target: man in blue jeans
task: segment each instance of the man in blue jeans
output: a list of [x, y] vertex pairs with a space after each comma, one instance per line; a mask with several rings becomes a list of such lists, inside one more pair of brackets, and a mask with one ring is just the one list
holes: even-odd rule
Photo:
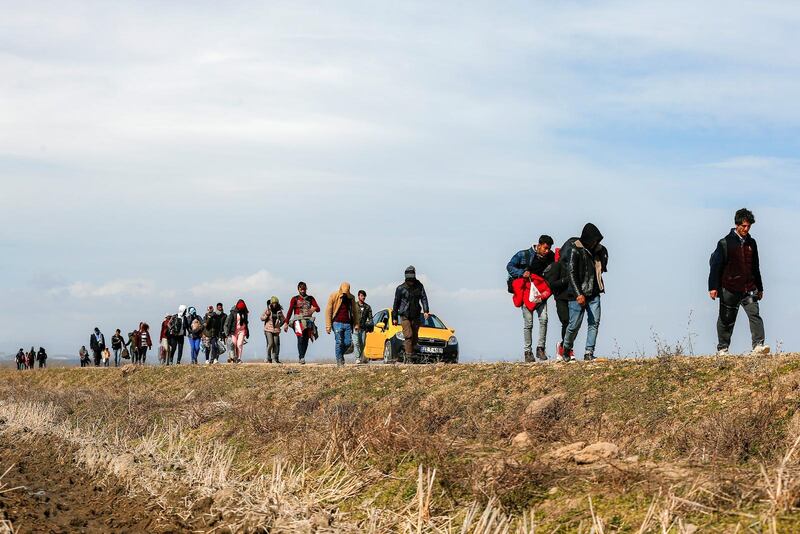
[[583, 320], [584, 314], [588, 316], [588, 326], [584, 360], [589, 361], [595, 359], [594, 353], [601, 316], [601, 294], [605, 291], [602, 275], [607, 270], [608, 252], [601, 244], [603, 236], [594, 224], [588, 223], [584, 227], [580, 237], [571, 238], [562, 247], [560, 260], [566, 267], [569, 300], [568, 304], [569, 320], [563, 345], [564, 351], [563, 361], [576, 361], [569, 356]]
[[333, 331], [335, 338], [335, 353], [337, 366], [344, 366], [344, 354], [352, 342], [352, 333], [360, 331], [360, 310], [354, 297], [350, 292], [350, 284], [343, 281], [338, 291], [331, 294], [326, 307], [326, 331], [329, 335]]

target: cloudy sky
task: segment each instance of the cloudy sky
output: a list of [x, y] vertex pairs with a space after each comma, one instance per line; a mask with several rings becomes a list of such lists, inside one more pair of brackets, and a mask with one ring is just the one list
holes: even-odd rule
[[[143, 319], [153, 324], [182, 303], [197, 306], [244, 297], [254, 312], [274, 293], [287, 303], [300, 279], [322, 304], [343, 279], [368, 291], [373, 308], [387, 306], [407, 264], [414, 264], [426, 282], [433, 310], [458, 331], [464, 359], [517, 359], [521, 352], [521, 319], [505, 291], [505, 265], [511, 255], [547, 232], [560, 244], [591, 220], [605, 233], [610, 260], [598, 351], [625, 356], [654, 352], [653, 332], [673, 344], [691, 332], [695, 353], [714, 350], [716, 306], [706, 296], [707, 261], [717, 239], [729, 231], [735, 209], [748, 205], [756, 214], [766, 292], [762, 308], [769, 343], [800, 349], [797, 267], [800, 255], [793, 239], [799, 213], [800, 127], [800, 8], [794, 1], [554, 2], [76, 2], [0, 2], [0, 196], [0, 353], [42, 344], [53, 353], [75, 353], [93, 328], [130, 330]], [[732, 348], [742, 351], [750, 346], [746, 321], [739, 321]], [[333, 339], [324, 335], [309, 354], [317, 358], [332, 355]], [[248, 358], [264, 352], [262, 337], [247, 345]], [[286, 335], [283, 349], [285, 358], [296, 356], [294, 339]], [[550, 353], [559, 328], [552, 308]]]

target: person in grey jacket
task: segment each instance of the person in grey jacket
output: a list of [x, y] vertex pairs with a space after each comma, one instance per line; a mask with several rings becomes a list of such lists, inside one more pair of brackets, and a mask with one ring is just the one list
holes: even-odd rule
[[405, 281], [396, 288], [393, 307], [392, 321], [394, 325], [401, 324], [404, 338], [404, 351], [407, 357], [413, 355], [418, 341], [418, 334], [422, 316], [427, 320], [430, 314], [429, 305], [424, 286], [416, 277], [415, 266], [409, 266], [405, 271]]

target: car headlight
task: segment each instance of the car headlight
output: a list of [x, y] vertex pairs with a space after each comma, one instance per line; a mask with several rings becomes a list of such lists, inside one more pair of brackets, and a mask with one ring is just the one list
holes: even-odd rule
[[395, 337], [400, 341], [404, 341], [405, 338], [404, 337], [402, 332], [400, 331], [396, 333]]
[[448, 341], [447, 344], [452, 346], [453, 345], [457, 345], [458, 343], [458, 341], [456, 337], [455, 336], [451, 336]]

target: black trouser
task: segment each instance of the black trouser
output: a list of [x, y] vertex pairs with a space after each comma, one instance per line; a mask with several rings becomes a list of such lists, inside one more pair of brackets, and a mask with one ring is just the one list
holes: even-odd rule
[[138, 363], [143, 365], [145, 362], [146, 355], [147, 353], [148, 347], [144, 346], [146, 347], [140, 347], [137, 352], [138, 355], [137, 360]]
[[765, 338], [763, 321], [759, 314], [759, 303], [753, 296], [746, 293], [729, 291], [723, 288], [718, 296], [720, 303], [719, 316], [717, 324], [718, 340], [718, 350], [729, 349], [732, 335], [740, 306], [744, 308], [750, 324], [752, 347], [764, 344]]
[[101, 350], [99, 349], [93, 349], [94, 365], [96, 366], [100, 366], [101, 358]]
[[169, 345], [169, 349], [167, 365], [172, 364], [174, 357], [177, 351], [177, 364], [181, 364], [180, 363], [182, 356], [184, 345], [184, 336], [179, 336], [175, 337], [169, 337], [168, 341]]
[[569, 323], [569, 309], [567, 300], [560, 300], [556, 299], [556, 309], [558, 318], [561, 324], [561, 339], [562, 343], [563, 343]]
[[297, 341], [299, 357], [300, 361], [304, 359], [308, 348], [310, 336], [309, 338], [309, 328], [303, 331], [302, 336], [299, 336]]
[[85, 367], [89, 365], [89, 363], [88, 359], [82, 359], [84, 358], [80, 359], [80, 365], [81, 367]]

